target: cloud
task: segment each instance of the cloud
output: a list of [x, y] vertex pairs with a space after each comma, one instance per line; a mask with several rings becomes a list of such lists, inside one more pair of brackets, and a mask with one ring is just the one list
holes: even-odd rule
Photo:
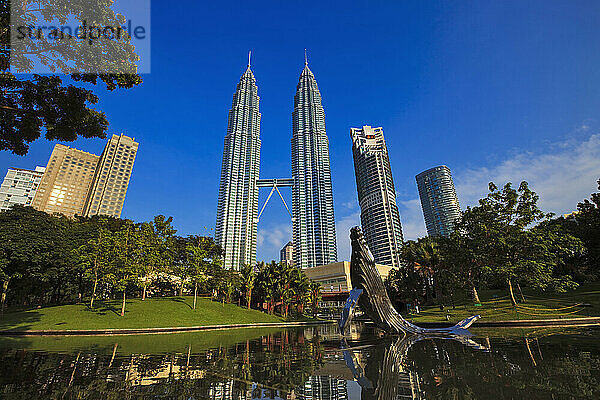
[[257, 238], [257, 248], [258, 252], [257, 257], [258, 260], [270, 261], [273, 259], [279, 260], [279, 251], [292, 237], [292, 228], [291, 223], [286, 223], [258, 229]]
[[[510, 181], [516, 187], [524, 179], [540, 197], [539, 206], [544, 212], [553, 212], [558, 215], [571, 212], [576, 209], [576, 204], [597, 190], [597, 181], [600, 177], [600, 134], [595, 134], [580, 140], [573, 139], [550, 144], [545, 151], [535, 152], [520, 151], [493, 166], [453, 171], [453, 178], [462, 210], [469, 206], [477, 205], [479, 199], [486, 196], [488, 192], [488, 183], [492, 181], [501, 186]], [[426, 235], [426, 231], [419, 198], [415, 198], [398, 202], [405, 241], [412, 240]], [[589, 132], [590, 126], [586, 122], [577, 128], [577, 132]]]
[[397, 202], [399, 209], [401, 220], [403, 235], [405, 240], [414, 240], [420, 237], [426, 236], [426, 229], [423, 215], [420, 201], [418, 198], [410, 200]]
[[359, 205], [357, 200], [350, 200], [352, 201], [345, 202], [341, 204], [341, 206], [347, 209], [351, 210], [355, 210], [359, 208]]
[[600, 134], [595, 134], [581, 141], [570, 140], [552, 144], [547, 152], [542, 153], [528, 152], [519, 153], [491, 168], [482, 168], [457, 171], [454, 180], [461, 207], [476, 205], [478, 200], [487, 194], [488, 183], [492, 181], [499, 186], [503, 185], [507, 182], [512, 182], [515, 187], [523, 180], [527, 181], [532, 189], [541, 197], [539, 203], [541, 210], [558, 214], [568, 213], [576, 209], [577, 203], [586, 198], [598, 188], [596, 182], [600, 177]]
[[336, 239], [338, 259], [340, 261], [349, 261], [351, 253], [350, 234], [350, 229], [355, 226], [360, 226], [360, 212], [358, 211], [343, 217], [339, 219], [336, 223]]

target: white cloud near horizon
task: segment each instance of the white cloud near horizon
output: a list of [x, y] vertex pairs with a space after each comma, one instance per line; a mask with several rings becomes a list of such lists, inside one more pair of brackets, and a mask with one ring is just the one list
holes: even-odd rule
[[535, 191], [540, 197], [539, 204], [543, 211], [559, 214], [568, 213], [576, 210], [577, 204], [597, 190], [597, 181], [600, 177], [600, 134], [594, 134], [585, 140], [577, 142], [573, 140], [556, 143], [550, 146], [549, 151], [544, 153], [524, 152], [519, 153], [491, 168], [482, 168], [459, 171], [454, 179], [456, 189], [462, 209], [477, 204], [478, 200], [488, 194], [488, 182], [494, 182], [497, 186], [501, 186], [510, 181], [516, 188], [521, 181], [527, 181], [531, 189]]

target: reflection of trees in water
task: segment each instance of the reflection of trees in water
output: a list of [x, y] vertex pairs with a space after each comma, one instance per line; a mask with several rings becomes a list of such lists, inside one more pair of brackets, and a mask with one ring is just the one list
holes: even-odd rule
[[[193, 352], [193, 343], [186, 353], [168, 354], [135, 354], [124, 356], [89, 352], [77, 354], [63, 354], [4, 349], [0, 353], [0, 393], [10, 394], [12, 398], [76, 398], [87, 399], [122, 398], [140, 398], [155, 394], [189, 397], [223, 399], [238, 399], [286, 397], [287, 393], [305, 382], [316, 368], [323, 364], [322, 350], [318, 337], [311, 340], [305, 340], [301, 331], [282, 331], [282, 332], [231, 346]], [[259, 387], [255, 382], [264, 384]]]
[[[103, 354], [89, 350], [74, 354], [50, 353], [9, 349], [0, 349], [0, 397], [15, 399], [128, 399], [154, 398], [239, 399], [293, 399], [346, 400], [350, 388], [346, 381], [350, 374], [341, 360], [342, 355], [333, 343], [325, 352], [316, 329], [308, 331], [286, 331], [225, 347], [194, 351], [194, 344], [178, 353], [113, 355], [113, 347]], [[491, 352], [476, 351], [458, 342], [439, 339], [427, 339], [414, 342], [392, 338], [353, 342], [351, 352], [363, 380], [362, 399], [546, 399], [571, 399], [600, 398], [600, 350], [595, 343], [595, 337], [580, 336], [550, 337], [538, 340], [532, 338], [490, 339]], [[346, 376], [335, 376], [336, 368], [330, 368], [332, 377], [321, 368], [327, 362], [330, 367], [335, 363]]]
[[[407, 345], [401, 340], [371, 349], [364, 375], [374, 383], [374, 390], [363, 390], [363, 399], [412, 398], [444, 399], [575, 399], [600, 398], [600, 353], [595, 344], [591, 351], [586, 351], [585, 344], [589, 346], [591, 338], [579, 347], [571, 336], [564, 339], [558, 337], [542, 344], [536, 339], [513, 338], [508, 340], [491, 339], [491, 352], [475, 351], [456, 341], [439, 339], [423, 340]], [[419, 377], [417, 382], [409, 381], [410, 376]], [[407, 397], [398, 397], [399, 393]]]
[[481, 339], [490, 351], [474, 351], [484, 349], [471, 341], [461, 341], [413, 336], [402, 338], [385, 338], [375, 345], [355, 340], [350, 348], [344, 341], [341, 346], [347, 349], [344, 354], [346, 362], [362, 389], [361, 400], [412, 399], [577, 399], [600, 398], [600, 349], [597, 345], [595, 333], [589, 335], [549, 337], [541, 340], [535, 338]]

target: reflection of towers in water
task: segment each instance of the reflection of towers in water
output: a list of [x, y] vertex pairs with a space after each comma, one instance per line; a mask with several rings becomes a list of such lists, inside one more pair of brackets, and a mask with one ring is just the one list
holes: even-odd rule
[[213, 400], [249, 400], [254, 397], [252, 397], [251, 389], [249, 390], [243, 388], [243, 383], [242, 385], [236, 384], [236, 379], [229, 379], [224, 381], [216, 382], [211, 382], [208, 394], [208, 399]]
[[339, 379], [328, 376], [311, 376], [302, 386], [298, 388], [298, 394], [296, 399], [301, 400], [348, 400], [347, 381], [343, 379]]
[[233, 388], [234, 380], [229, 380], [224, 382], [215, 382], [211, 383], [211, 386], [209, 392], [209, 398], [212, 400], [229, 400], [233, 399], [232, 394], [233, 396]]
[[399, 373], [398, 376], [399, 381], [398, 382], [396, 400], [419, 400], [424, 398], [421, 395], [421, 391], [417, 372], [405, 371]]

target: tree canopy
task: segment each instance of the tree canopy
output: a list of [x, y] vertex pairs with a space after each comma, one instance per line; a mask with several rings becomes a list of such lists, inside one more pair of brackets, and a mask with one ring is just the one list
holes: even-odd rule
[[[109, 90], [132, 87], [142, 82], [134, 63], [140, 60], [127, 34], [122, 35], [119, 40], [97, 40], [92, 45], [84, 40], [58, 40], [50, 34], [30, 34], [20, 37], [17, 30], [24, 27], [63, 23], [73, 19], [81, 24], [95, 24], [99, 26], [120, 26], [126, 18], [114, 12], [110, 1], [91, 2], [83, 0], [44, 0], [33, 2], [22, 0], [8, 0], [0, 3], [0, 150], [6, 150], [18, 155], [27, 154], [30, 143], [39, 138], [43, 132], [47, 140], [74, 141], [79, 136], [87, 138], [106, 137], [108, 122], [105, 113], [90, 107], [98, 103], [99, 99], [93, 91], [83, 86], [101, 83]], [[30, 74], [36, 65], [43, 65], [57, 75]], [[66, 81], [57, 74], [68, 75]]]

